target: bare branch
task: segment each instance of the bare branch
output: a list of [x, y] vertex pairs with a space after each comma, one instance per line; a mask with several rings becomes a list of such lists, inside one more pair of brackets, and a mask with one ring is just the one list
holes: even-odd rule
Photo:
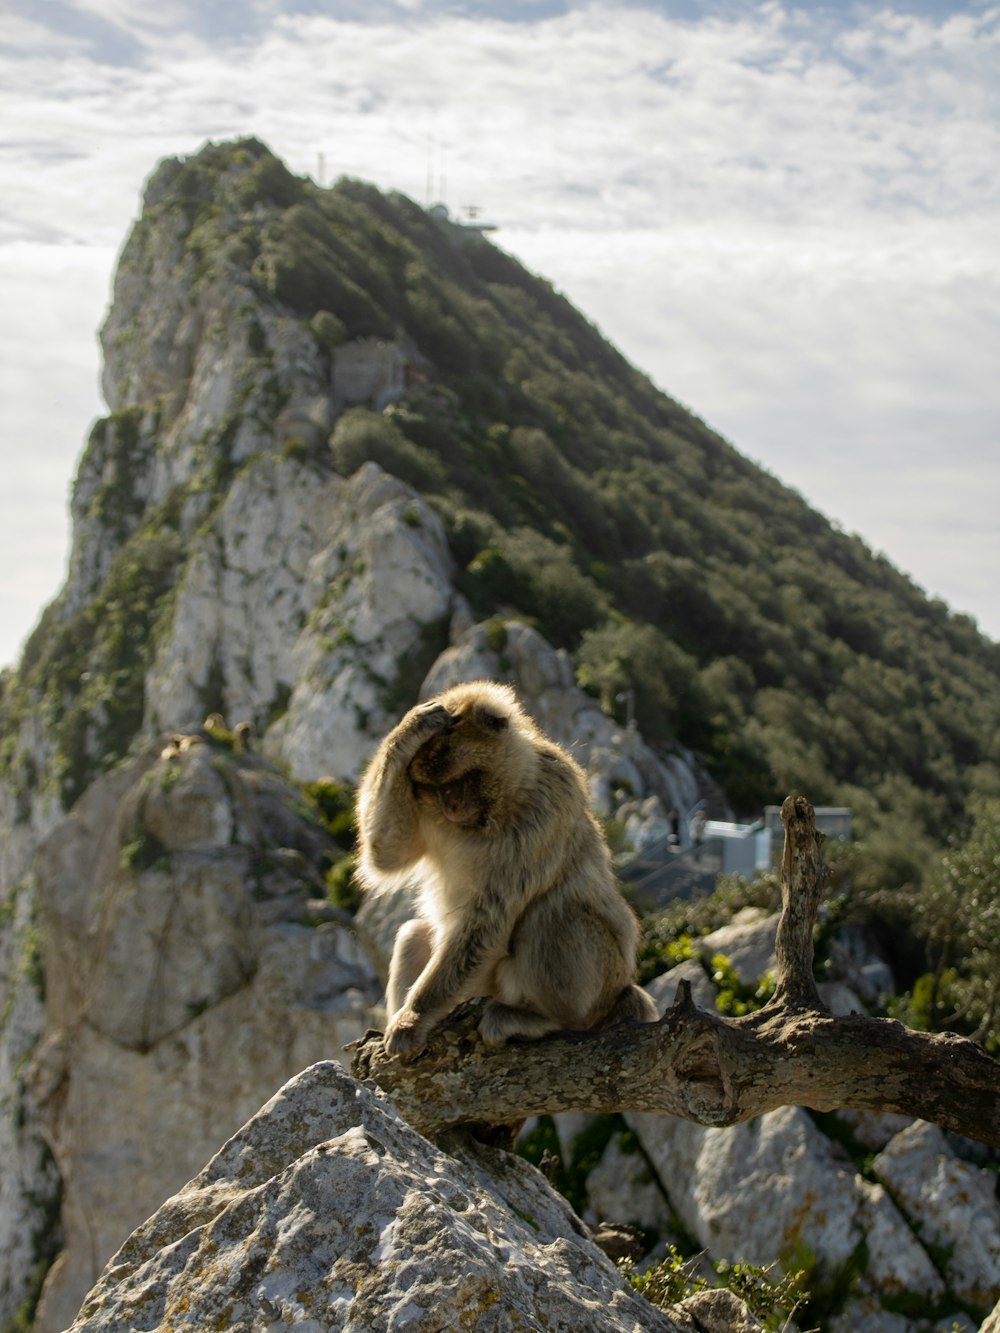
[[464, 1122], [497, 1125], [534, 1115], [572, 1109], [599, 1112], [634, 1110], [670, 1114], [712, 1127], [733, 1124], [787, 1104], [825, 1110], [848, 1107], [898, 1112], [926, 1119], [969, 1137], [1000, 1148], [1000, 1066], [973, 1042], [950, 1034], [919, 1034], [894, 1021], [857, 1015], [833, 1017], [821, 1006], [812, 976], [812, 930], [825, 875], [812, 808], [802, 798], [788, 799], [781, 810], [787, 836], [782, 866], [783, 911], [777, 938], [778, 987], [763, 1010], [733, 1020], [695, 1008], [686, 982], [659, 1023], [630, 1025], [601, 1033], [565, 1034], [488, 1052], [476, 1032], [479, 1001], [458, 1010], [433, 1034], [426, 1052], [411, 1064], [387, 1056], [378, 1033], [369, 1033], [354, 1045], [353, 1073], [378, 1082], [413, 1126], [430, 1135]]
[[781, 872], [782, 911], [775, 944], [776, 966], [776, 989], [773, 1004], [805, 1005], [818, 1010], [822, 1008], [813, 976], [813, 947], [812, 934], [820, 900], [828, 873], [821, 856], [821, 846], [825, 836], [816, 829], [813, 808], [801, 797], [787, 796], [780, 811], [785, 833]]

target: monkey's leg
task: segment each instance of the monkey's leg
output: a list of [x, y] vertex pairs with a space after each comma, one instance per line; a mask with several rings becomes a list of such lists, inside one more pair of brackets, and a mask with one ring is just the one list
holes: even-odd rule
[[492, 998], [486, 1005], [478, 1027], [485, 1044], [490, 1047], [501, 1046], [512, 1038], [538, 1039], [548, 1033], [559, 1029], [559, 1024], [552, 1019], [531, 1010], [507, 1005]]
[[386, 991], [387, 1007], [387, 1016], [390, 1020], [403, 1006], [408, 992], [429, 962], [433, 947], [433, 934], [428, 922], [418, 918], [406, 922], [397, 933], [390, 965]]
[[[483, 993], [487, 977], [495, 965], [496, 942], [480, 921], [469, 922], [450, 936], [434, 941], [429, 961], [406, 994], [401, 1007], [394, 1012], [384, 1035], [384, 1042], [388, 1053], [410, 1058], [424, 1048], [427, 1035], [437, 1023], [463, 1001]], [[410, 945], [408, 934], [399, 948], [409, 951]]]

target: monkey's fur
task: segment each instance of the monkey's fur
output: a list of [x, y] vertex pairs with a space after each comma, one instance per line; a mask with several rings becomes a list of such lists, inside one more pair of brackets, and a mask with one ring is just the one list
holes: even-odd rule
[[656, 1021], [655, 1003], [633, 981], [639, 926], [615, 885], [604, 835], [589, 811], [584, 773], [568, 754], [538, 731], [508, 687], [483, 681], [459, 685], [410, 710], [383, 741], [362, 779], [358, 796], [361, 881], [374, 890], [416, 868], [420, 883], [419, 915], [402, 926], [395, 943], [387, 987], [388, 1026], [383, 1037], [388, 1051], [408, 1058], [422, 1050], [431, 1029], [463, 1000], [488, 996], [479, 1030], [486, 1044], [496, 1046], [513, 1037], [536, 1038], [558, 1029], [587, 1030], [626, 1020]]

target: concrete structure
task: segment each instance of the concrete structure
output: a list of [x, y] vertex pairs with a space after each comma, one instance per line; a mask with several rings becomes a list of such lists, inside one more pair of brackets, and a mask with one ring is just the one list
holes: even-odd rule
[[375, 338], [365, 338], [346, 343], [334, 349], [332, 356], [333, 395], [335, 410], [339, 412], [348, 406], [362, 404], [378, 412], [402, 397], [406, 387], [406, 356], [399, 344]]

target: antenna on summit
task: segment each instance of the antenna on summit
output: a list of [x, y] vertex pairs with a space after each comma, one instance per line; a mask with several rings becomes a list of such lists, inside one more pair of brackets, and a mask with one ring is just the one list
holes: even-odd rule
[[[430, 138], [428, 142], [427, 155], [427, 166], [425, 196], [425, 205], [428, 209], [437, 202], [444, 203], [445, 178], [442, 163], [443, 156], [439, 145], [434, 138]], [[439, 198], [434, 199], [435, 190]]]
[[479, 221], [482, 207], [473, 203], [462, 206], [463, 220], [452, 219], [446, 201], [446, 177], [444, 169], [445, 155], [436, 139], [429, 137], [427, 143], [427, 162], [425, 192], [425, 208], [440, 220], [448, 222], [465, 230], [481, 232], [492, 232], [498, 229], [495, 224]]
[[430, 209], [438, 205], [446, 206], [446, 177], [445, 170], [446, 154], [437, 140], [429, 136], [427, 147], [427, 163], [425, 193], [425, 208]]

